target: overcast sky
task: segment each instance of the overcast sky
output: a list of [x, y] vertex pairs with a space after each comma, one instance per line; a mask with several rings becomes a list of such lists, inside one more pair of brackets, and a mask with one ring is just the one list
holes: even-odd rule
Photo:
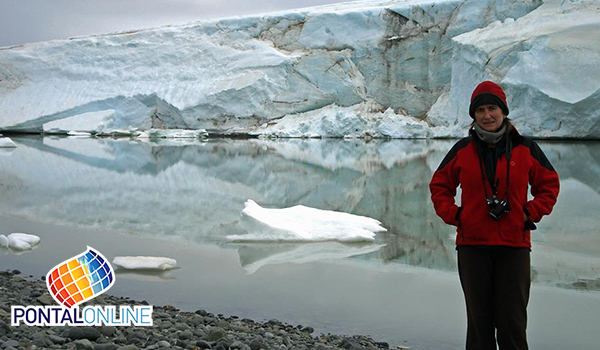
[[77, 36], [153, 27], [170, 24], [182, 24], [202, 19], [219, 18], [297, 8], [340, 2], [341, 0], [173, 0], [0, 0], [0, 47]]

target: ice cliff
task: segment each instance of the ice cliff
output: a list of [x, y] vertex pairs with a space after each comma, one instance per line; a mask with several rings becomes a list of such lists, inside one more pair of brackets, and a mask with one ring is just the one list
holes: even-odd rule
[[466, 111], [469, 95], [476, 83], [484, 79], [494, 80], [506, 88], [512, 117], [522, 132], [542, 137], [600, 137], [600, 47], [596, 44], [600, 33], [600, 8], [596, 1], [480, 0], [386, 0], [369, 0], [344, 3], [268, 14], [198, 22], [192, 24], [37, 43], [0, 49], [0, 130], [42, 132], [45, 124], [64, 120], [97, 130], [166, 128], [205, 129], [212, 133], [266, 135], [285, 137], [381, 137], [404, 138], [462, 136], [470, 120]]

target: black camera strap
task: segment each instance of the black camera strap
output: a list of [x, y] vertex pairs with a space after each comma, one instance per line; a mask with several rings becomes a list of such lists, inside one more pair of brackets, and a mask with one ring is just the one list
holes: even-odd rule
[[[510, 136], [510, 130], [508, 130], [505, 135], [506, 139], [505, 147], [506, 167], [506, 184], [505, 195], [506, 201], [510, 207], [509, 194], [510, 163], [512, 152], [512, 141]], [[477, 150], [479, 161], [482, 183], [484, 188], [485, 198], [489, 198], [487, 190], [486, 181], [487, 174], [485, 168], [483, 156], [484, 151], [483, 146], [478, 140], [474, 140]], [[489, 181], [493, 196], [494, 195], [498, 195], [497, 191], [499, 184], [499, 180], [497, 177], [495, 182]]]
[[506, 183], [505, 196], [507, 204], [508, 202], [508, 207], [510, 210], [509, 191], [510, 166], [512, 154], [512, 148], [511, 131], [512, 130], [508, 129], [505, 136], [506, 138], [506, 148], [505, 152], [506, 162]]
[[[489, 198], [487, 190], [486, 179], [486, 174], [484, 166], [484, 162], [482, 154], [484, 150], [483, 150], [481, 145], [480, 144], [476, 139], [475, 142], [478, 152], [479, 163], [480, 169], [482, 182], [486, 199]], [[495, 194], [495, 186], [492, 184], [490, 184], [492, 188], [493, 194]]]

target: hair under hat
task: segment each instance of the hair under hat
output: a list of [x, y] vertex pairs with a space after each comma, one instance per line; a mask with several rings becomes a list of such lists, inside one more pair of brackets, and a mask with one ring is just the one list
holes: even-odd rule
[[509, 113], [506, 101], [506, 96], [502, 88], [497, 84], [490, 81], [484, 81], [478, 85], [473, 92], [471, 98], [471, 103], [469, 109], [469, 114], [474, 120], [475, 116], [475, 111], [479, 106], [487, 104], [491, 104], [499, 106], [502, 110], [506, 117]]

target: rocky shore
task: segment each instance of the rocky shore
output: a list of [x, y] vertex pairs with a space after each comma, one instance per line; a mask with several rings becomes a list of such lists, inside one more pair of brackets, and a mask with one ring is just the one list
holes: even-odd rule
[[[184, 312], [171, 305], [153, 306], [153, 327], [115, 327], [111, 326], [89, 327], [34, 327], [23, 325], [12, 327], [10, 319], [11, 305], [56, 305], [48, 292], [44, 279], [23, 278], [18, 270], [0, 272], [0, 349], [70, 349], [103, 350], [168, 349], [263, 350], [312, 349], [319, 350], [348, 349], [353, 350], [366, 349], [370, 350], [391, 348], [386, 342], [377, 342], [365, 336], [313, 335], [314, 330], [310, 326], [290, 325], [274, 319], [267, 322], [258, 322], [233, 316], [215, 315], [206, 311]], [[93, 300], [88, 304], [109, 305], [148, 305], [147, 301], [135, 301], [125, 297], [117, 297], [103, 294]]]

